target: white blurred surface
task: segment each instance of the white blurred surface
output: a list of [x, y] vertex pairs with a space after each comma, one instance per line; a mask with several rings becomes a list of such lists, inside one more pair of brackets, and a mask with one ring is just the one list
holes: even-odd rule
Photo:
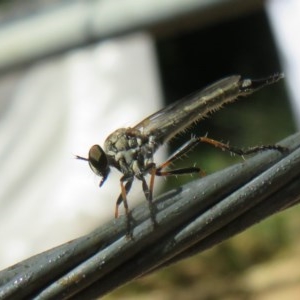
[[[101, 190], [98, 186], [100, 178], [93, 174], [87, 163], [73, 158], [75, 154], [86, 156], [90, 147], [94, 144], [103, 145], [105, 139], [111, 132], [120, 127], [133, 126], [143, 118], [159, 109], [161, 105], [161, 98], [153, 43], [149, 35], [139, 33], [129, 36], [105, 41], [98, 45], [65, 54], [55, 59], [42, 62], [29, 68], [17, 79], [10, 99], [0, 106], [0, 176], [1, 180], [0, 199], [0, 269], [7, 267], [27, 257], [55, 246], [86, 233], [113, 216], [115, 203], [120, 192], [119, 187], [120, 172], [112, 171]], [[137, 197], [142, 198], [141, 182], [135, 182]], [[135, 206], [134, 192], [129, 194], [130, 207]]]
[[300, 95], [299, 91], [300, 83], [300, 0], [269, 0], [267, 3], [266, 8], [279, 50], [282, 64], [286, 78], [287, 87], [290, 93], [290, 98], [292, 102], [292, 106], [296, 124], [300, 129]]

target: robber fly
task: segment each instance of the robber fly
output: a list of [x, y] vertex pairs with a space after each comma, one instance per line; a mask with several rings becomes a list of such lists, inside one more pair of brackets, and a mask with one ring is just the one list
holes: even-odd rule
[[[161, 176], [178, 175], [196, 173], [201, 174], [201, 169], [197, 167], [191, 167], [169, 170], [165, 170], [169, 165], [199, 143], [206, 143], [218, 148], [240, 155], [245, 155], [265, 150], [272, 149], [279, 151], [285, 151], [283, 147], [276, 145], [270, 145], [253, 147], [246, 150], [239, 149], [209, 138], [207, 136], [199, 137], [193, 137], [182, 146], [164, 162], [158, 165], [154, 162], [154, 154], [160, 146], [168, 141], [191, 125], [217, 110], [226, 104], [234, 101], [241, 96], [246, 96], [260, 89], [265, 86], [272, 84], [283, 78], [283, 74], [275, 74], [267, 78], [255, 80], [247, 79], [243, 79], [238, 75], [228, 77], [220, 80], [193, 95], [186, 100], [178, 101], [166, 107], [151, 115], [133, 127], [118, 129], [108, 136], [104, 143], [104, 149], [98, 145], [94, 145], [89, 149], [88, 159], [77, 155], [76, 158], [87, 161], [94, 173], [100, 176], [101, 180], [99, 186], [103, 185], [108, 176], [110, 171], [110, 167], [114, 167], [124, 175], [120, 178], [121, 192], [116, 202], [115, 211], [115, 217], [118, 217], [118, 211], [119, 205], [123, 202], [126, 214], [130, 214], [127, 201], [127, 197], [135, 177], [142, 182], [142, 186], [146, 199], [151, 203], [153, 195], [154, 180], [155, 176]], [[150, 176], [149, 186], [145, 179], [145, 177], [148, 173]]]

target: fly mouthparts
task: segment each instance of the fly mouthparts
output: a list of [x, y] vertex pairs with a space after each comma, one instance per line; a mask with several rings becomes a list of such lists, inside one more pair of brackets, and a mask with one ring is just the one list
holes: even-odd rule
[[75, 159], [84, 160], [85, 161], [89, 161], [89, 159], [87, 158], [76, 155], [75, 154]]

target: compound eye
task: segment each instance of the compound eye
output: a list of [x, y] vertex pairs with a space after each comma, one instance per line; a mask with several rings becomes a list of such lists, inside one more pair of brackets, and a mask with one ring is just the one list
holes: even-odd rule
[[94, 173], [100, 176], [106, 176], [108, 172], [108, 160], [106, 155], [103, 149], [98, 145], [94, 145], [90, 148], [89, 153], [89, 159], [88, 157], [89, 164]]

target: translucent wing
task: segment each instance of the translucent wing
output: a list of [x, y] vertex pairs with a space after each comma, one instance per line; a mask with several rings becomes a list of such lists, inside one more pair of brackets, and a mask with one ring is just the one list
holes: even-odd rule
[[192, 95], [191, 96], [171, 104], [151, 115], [139, 123], [133, 128], [140, 130], [144, 135], [153, 136], [158, 144], [161, 144], [169, 140], [178, 133], [184, 130], [189, 126], [205, 117], [208, 113], [216, 110], [222, 106], [225, 103], [224, 98], [228, 97], [228, 102], [235, 99], [238, 88], [238, 83], [240, 79], [240, 76], [232, 76], [223, 79]]
[[221, 108], [224, 104], [232, 102], [239, 96], [245, 96], [265, 86], [276, 82], [284, 76], [281, 74], [276, 74], [264, 79], [254, 80], [246, 79], [242, 80], [240, 75], [236, 75], [227, 77], [216, 82], [202, 90], [197, 92], [184, 100], [180, 100], [166, 107], [151, 115], [133, 127], [138, 130], [144, 135], [153, 137], [158, 145], [163, 143], [169, 140], [177, 134], [184, 130], [192, 124], [202, 119], [209, 114]]

